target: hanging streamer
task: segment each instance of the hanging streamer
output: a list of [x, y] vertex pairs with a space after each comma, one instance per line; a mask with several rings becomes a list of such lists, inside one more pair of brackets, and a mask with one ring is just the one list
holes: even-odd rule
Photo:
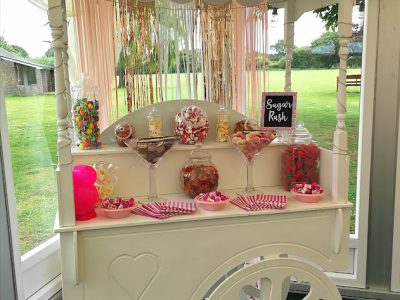
[[[73, 0], [73, 14], [75, 18], [75, 24], [76, 40], [78, 52], [77, 54], [79, 63], [78, 68], [81, 73], [85, 72], [98, 88], [98, 92], [100, 108], [100, 129], [103, 130], [117, 117], [117, 111], [113, 108], [118, 106], [112, 103], [112, 86], [115, 79], [115, 69], [116, 71], [114, 47], [115, 43], [114, 38], [114, 3], [109, 1], [95, 0]], [[116, 102], [118, 102], [118, 96], [116, 96]]]
[[[167, 100], [178, 99], [203, 99], [232, 108], [254, 119], [258, 119], [261, 97], [261, 93], [267, 89], [268, 47], [267, 41], [268, 19], [268, 4], [266, 0], [252, 1], [257, 5], [253, 7], [242, 6], [243, 0], [224, 1], [224, 4], [201, 0], [185, 1], [158, 0], [145, 2], [138, 0], [119, 0], [113, 7], [113, 2], [100, 0], [74, 0], [80, 69], [87, 72], [106, 95], [111, 95], [111, 84], [115, 77], [115, 57], [119, 55], [112, 46], [116, 40], [121, 44], [122, 64], [125, 68], [126, 104], [128, 112], [148, 105]], [[111, 102], [111, 97], [103, 95], [104, 100], [101, 109], [102, 129], [111, 118], [117, 104]], [[112, 16], [114, 8], [116, 16]], [[117, 32], [116, 38], [113, 31]]]

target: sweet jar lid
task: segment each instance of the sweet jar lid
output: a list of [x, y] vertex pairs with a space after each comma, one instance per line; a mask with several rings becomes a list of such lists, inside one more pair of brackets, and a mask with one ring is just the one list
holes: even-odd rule
[[87, 73], [81, 73], [81, 76], [79, 81], [75, 82], [75, 83], [72, 87], [73, 90], [80, 90], [93, 91], [97, 90], [97, 86], [91, 81]]
[[296, 128], [291, 131], [291, 138], [290, 138], [292, 142], [311, 142], [312, 138], [312, 134], [306, 129], [303, 122], [301, 121], [297, 121], [296, 124]]

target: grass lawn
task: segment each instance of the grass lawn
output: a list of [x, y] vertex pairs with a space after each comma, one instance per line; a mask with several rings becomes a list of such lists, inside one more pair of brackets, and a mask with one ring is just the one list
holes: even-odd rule
[[[56, 145], [56, 123], [55, 100], [54, 96], [48, 95], [29, 97], [7, 97], [6, 101], [16, 197], [20, 236], [21, 253], [25, 253], [53, 235], [52, 231], [57, 205], [55, 176], [53, 165], [57, 162]], [[302, 120], [313, 135], [315, 140], [323, 147], [332, 149], [333, 134], [336, 123], [336, 77], [339, 70], [294, 70], [292, 74], [293, 90], [298, 92], [298, 104], [297, 119]], [[349, 137], [350, 173], [349, 200], [355, 204], [356, 194], [357, 154], [360, 87], [348, 87], [348, 108], [346, 120]], [[284, 71], [269, 71], [269, 91], [281, 91], [284, 85]], [[125, 114], [122, 100], [120, 101], [120, 116]], [[119, 89], [119, 98], [123, 99], [124, 91]], [[359, 73], [359, 70], [349, 70], [349, 73]], [[353, 217], [351, 230], [354, 231], [354, 215]]]
[[36, 246], [53, 235], [52, 231], [57, 207], [56, 184], [53, 164], [56, 164], [56, 120], [54, 96], [49, 95], [30, 97], [7, 97], [6, 101], [13, 172], [15, 191], [17, 202], [17, 213], [19, 225], [20, 243], [22, 254]]

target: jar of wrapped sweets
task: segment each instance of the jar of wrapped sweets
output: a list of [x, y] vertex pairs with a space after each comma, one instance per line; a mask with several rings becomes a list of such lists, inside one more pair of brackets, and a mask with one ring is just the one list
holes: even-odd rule
[[148, 137], [161, 137], [162, 135], [162, 120], [161, 115], [158, 110], [154, 107], [153, 107], [151, 111], [147, 116], [148, 122]]
[[193, 105], [182, 108], [175, 117], [175, 133], [180, 137], [182, 144], [190, 144], [194, 145], [198, 142], [202, 142], [206, 137], [208, 133], [209, 127], [209, 123], [206, 112], [199, 107]]
[[73, 103], [72, 108], [72, 115], [74, 127], [74, 141], [76, 146], [83, 150], [99, 148], [102, 144], [99, 140], [100, 131], [99, 124], [99, 104], [96, 93], [98, 88], [91, 83], [86, 74], [82, 74], [80, 82], [72, 87], [72, 99]]
[[208, 152], [201, 149], [201, 143], [196, 144], [196, 149], [191, 152], [189, 161], [181, 170], [180, 175], [180, 179], [183, 191], [186, 194], [193, 198], [199, 194], [214, 191], [216, 190], [218, 186], [219, 175], [217, 169], [211, 161], [211, 156]]
[[225, 107], [221, 106], [217, 113], [216, 124], [216, 131], [217, 139], [216, 137], [217, 142], [228, 142], [229, 138], [229, 113], [227, 109]]
[[126, 147], [125, 141], [131, 139], [135, 137], [135, 128], [130, 124], [126, 122], [122, 122], [124, 123], [117, 124], [114, 131], [116, 141], [118, 145], [122, 147]]
[[319, 161], [320, 151], [318, 145], [312, 141], [312, 136], [308, 130], [304, 126], [303, 122], [298, 122], [295, 129], [292, 132], [289, 141], [292, 145], [287, 148], [282, 154], [281, 165], [281, 183], [284, 189], [288, 191], [297, 183], [318, 183], [319, 175]]

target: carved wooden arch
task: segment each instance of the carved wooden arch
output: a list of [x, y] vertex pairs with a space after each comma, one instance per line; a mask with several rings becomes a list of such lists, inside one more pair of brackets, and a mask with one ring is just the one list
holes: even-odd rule
[[310, 290], [308, 294], [304, 299], [309, 300], [338, 300], [342, 299], [336, 287], [324, 273], [308, 264], [296, 260], [285, 258], [276, 258], [259, 262], [248, 266], [233, 274], [229, 277], [210, 295], [209, 300], [230, 300], [239, 299], [241, 291], [244, 286], [253, 284], [260, 279], [267, 279], [268, 283], [265, 286], [265, 290], [261, 290], [260, 300], [275, 300], [284, 298], [282, 285], [288, 277], [295, 276], [300, 281], [308, 282], [310, 285]]
[[[263, 245], [243, 251], [225, 261], [215, 268], [201, 283], [192, 296], [191, 300], [203, 299], [206, 294], [218, 280], [225, 276], [228, 270], [232, 270], [245, 262], [247, 262], [257, 257], [264, 257], [265, 260], [275, 259], [281, 256], [294, 254], [298, 257], [302, 257], [308, 260], [310, 260], [319, 265], [325, 270], [329, 270], [329, 263], [328, 259], [325, 255], [310, 248], [301, 245], [282, 243], [276, 243], [270, 244]], [[281, 250], [285, 248], [285, 252]]]

